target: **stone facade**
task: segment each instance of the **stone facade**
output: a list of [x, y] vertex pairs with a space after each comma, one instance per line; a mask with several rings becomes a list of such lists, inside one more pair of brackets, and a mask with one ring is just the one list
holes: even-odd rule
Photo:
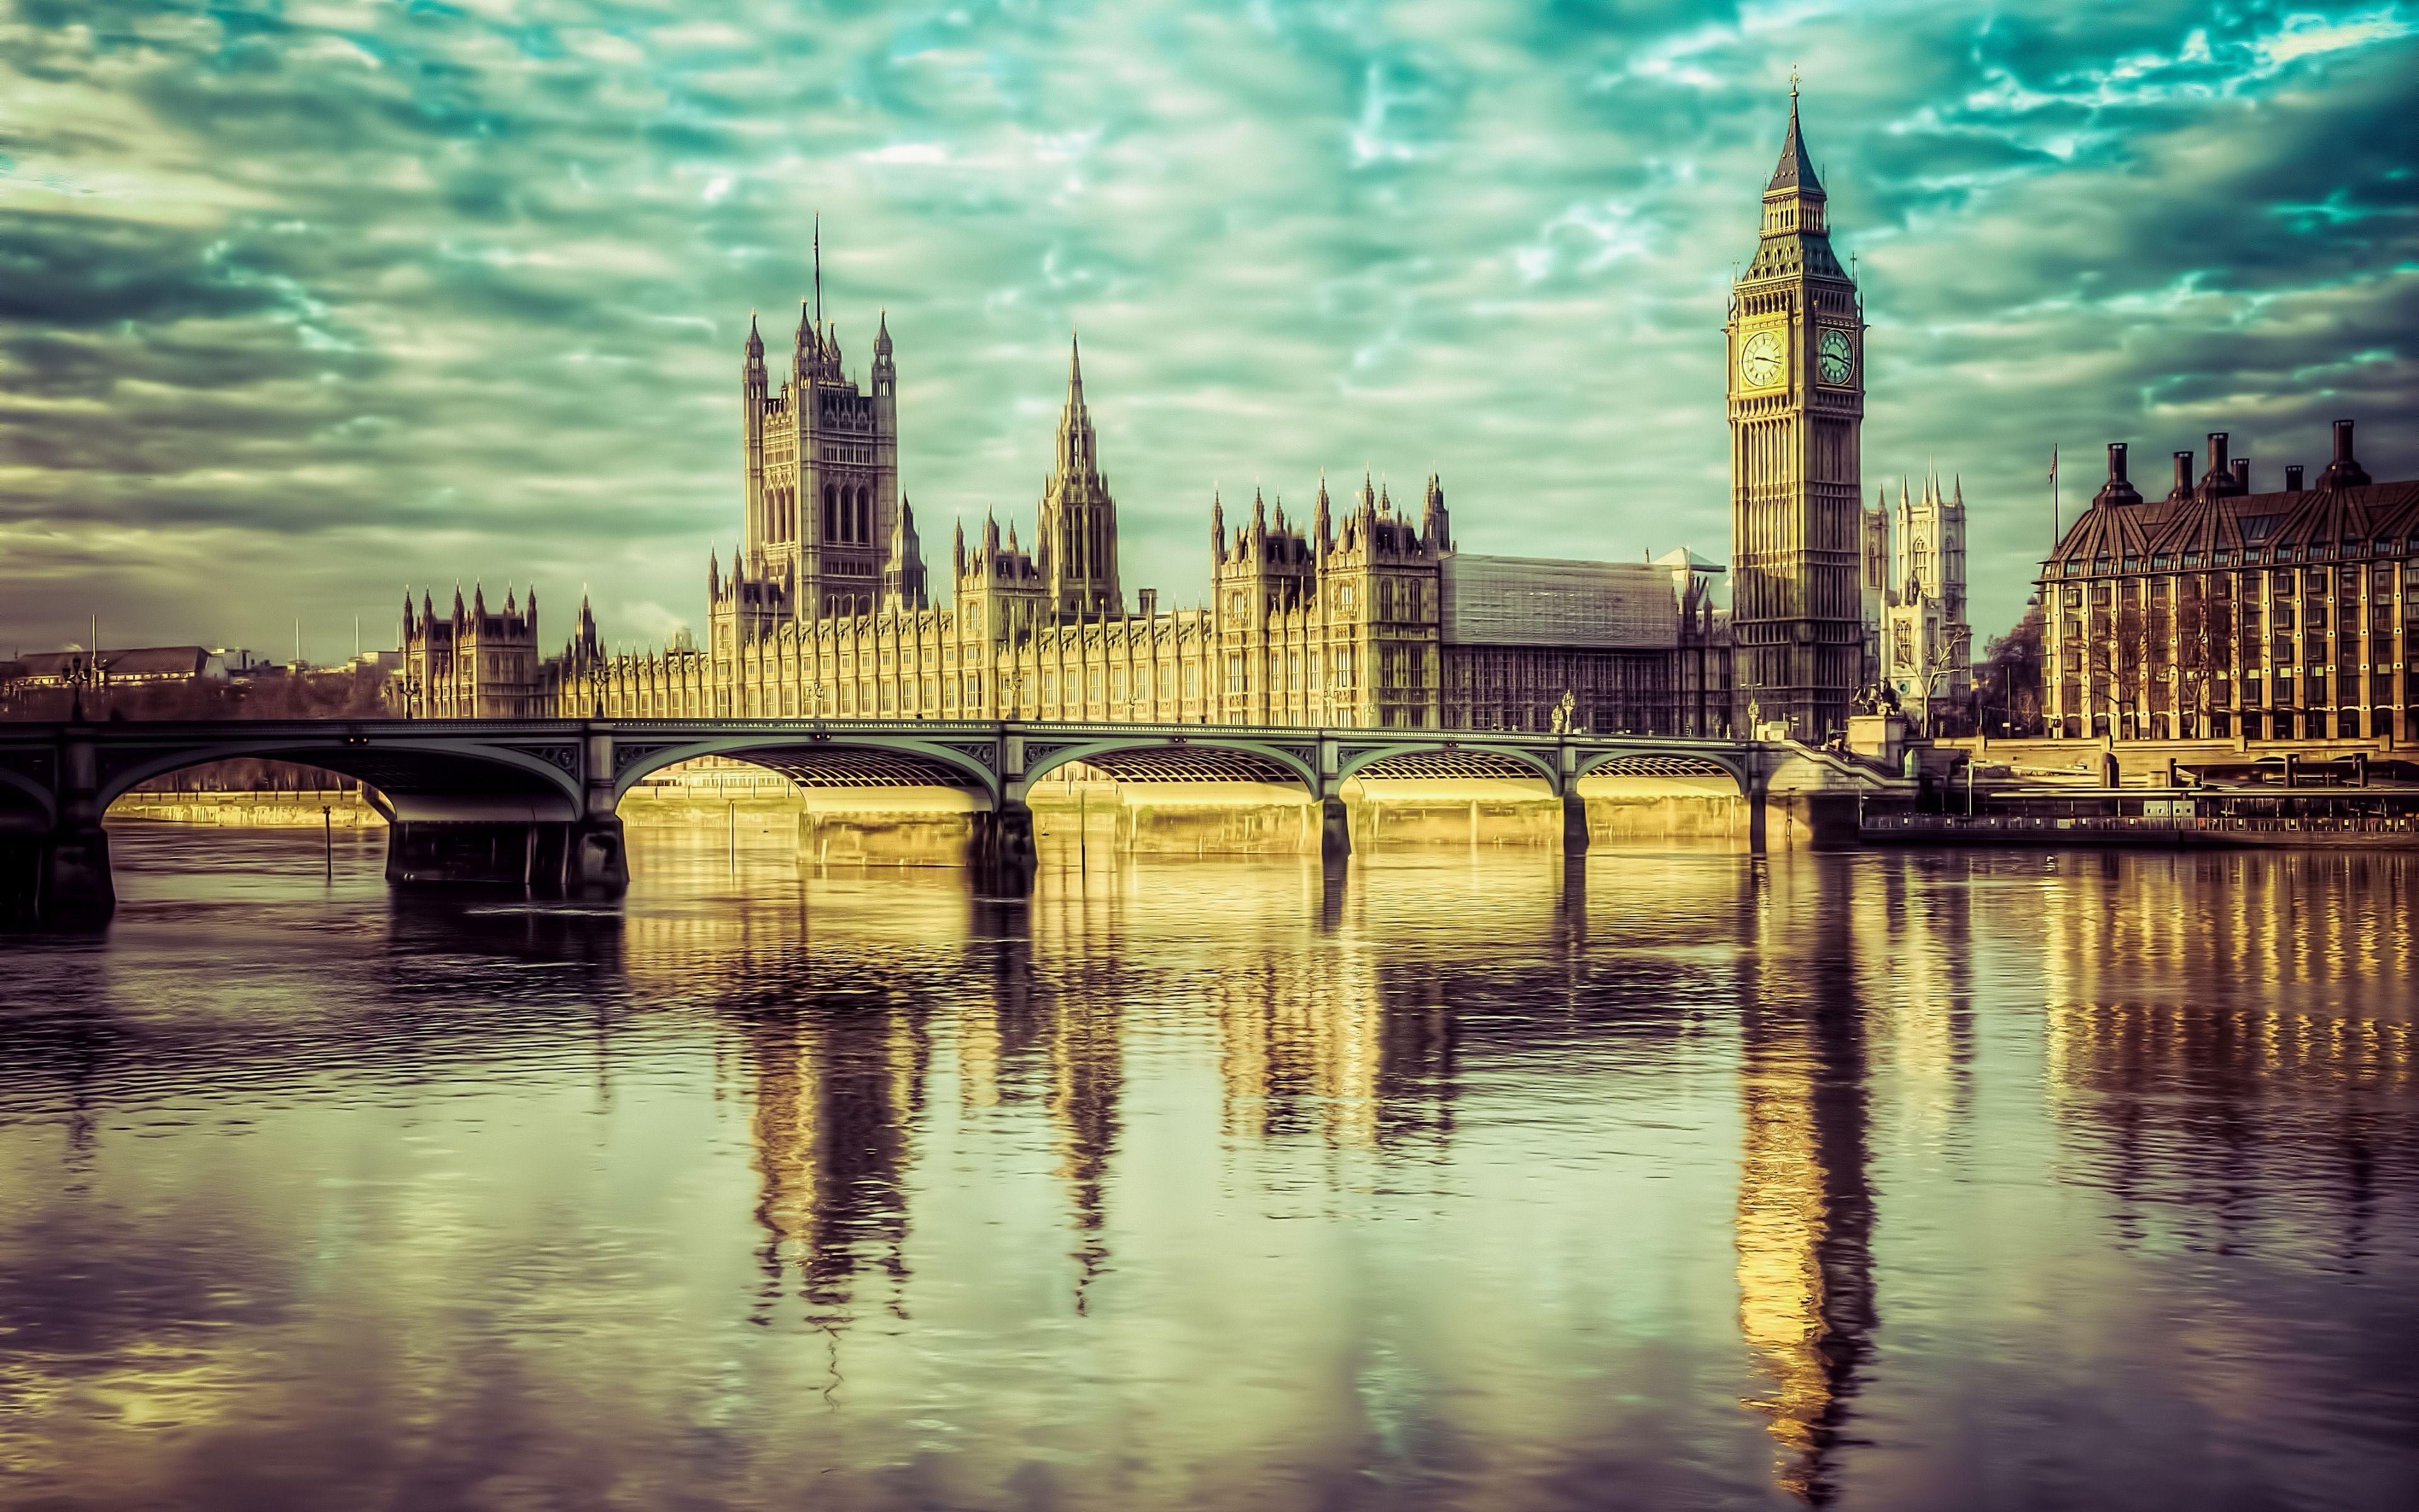
[[2419, 739], [2419, 482], [2377, 484], [2354, 457], [2352, 422], [2335, 422], [2333, 458], [2306, 489], [2302, 466], [2286, 467], [2282, 491], [2253, 492], [2249, 459], [2229, 456], [2226, 433], [2210, 435], [2208, 467], [2196, 480], [2192, 452], [2176, 452], [2174, 484], [2165, 498], [2148, 501], [2127, 477], [2126, 445], [2111, 444], [2108, 481], [2059, 540], [2038, 582], [2044, 611], [2044, 714], [2052, 736], [2167, 739]]

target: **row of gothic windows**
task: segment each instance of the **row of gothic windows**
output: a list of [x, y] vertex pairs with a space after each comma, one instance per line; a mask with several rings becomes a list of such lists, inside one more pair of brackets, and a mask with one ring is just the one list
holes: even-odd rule
[[873, 539], [871, 494], [870, 487], [850, 488], [827, 484], [824, 498], [824, 536], [826, 541], [840, 544], [871, 544]]
[[[874, 543], [872, 494], [870, 486], [849, 487], [827, 484], [824, 491], [823, 539], [837, 544], [866, 545]], [[796, 489], [786, 487], [767, 488], [765, 502], [767, 538], [778, 542], [796, 541], [800, 536]]]

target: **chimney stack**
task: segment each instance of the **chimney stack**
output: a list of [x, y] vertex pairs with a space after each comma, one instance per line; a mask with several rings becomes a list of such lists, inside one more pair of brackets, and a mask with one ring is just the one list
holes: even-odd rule
[[2179, 501], [2190, 498], [2193, 490], [2193, 468], [2194, 455], [2189, 451], [2178, 451], [2173, 454], [2174, 469], [2174, 482], [2169, 500]]
[[2207, 442], [2207, 469], [2199, 478], [2198, 496], [2205, 501], [2228, 496], [2234, 492], [2234, 480], [2228, 454], [2228, 432], [2208, 432]]
[[1139, 616], [1146, 619], [1155, 616], [1157, 605], [1157, 593], [1155, 588], [1142, 588], [1137, 590], [1137, 609]]
[[2301, 465], [2288, 465], [2285, 469], [2285, 491], [2288, 493], [2297, 493], [2303, 491], [2304, 468]]
[[2247, 494], [2251, 492], [2250, 484], [2250, 459], [2246, 457], [2237, 457], [2232, 461], [2232, 471], [2235, 491], [2240, 494]]
[[2108, 479], [2094, 501], [2095, 504], [2119, 505], [2140, 503], [2141, 495], [2127, 479], [2128, 444], [2121, 441], [2108, 444]]
[[2374, 481], [2355, 459], [2353, 452], [2353, 422], [2348, 418], [2334, 422], [2334, 457], [2319, 477], [2318, 486], [2321, 490], [2365, 486]]

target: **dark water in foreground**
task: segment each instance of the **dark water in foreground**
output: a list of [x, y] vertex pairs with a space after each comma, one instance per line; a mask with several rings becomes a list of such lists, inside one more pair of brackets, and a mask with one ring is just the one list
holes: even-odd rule
[[389, 903], [372, 840], [322, 882], [317, 837], [150, 831], [118, 837], [123, 911], [105, 941], [0, 942], [0, 1504], [11, 1507], [707, 1507], [2413, 1506], [2419, 1497], [2419, 1110], [2411, 1030], [2419, 863], [2394, 856], [1873, 854], [1839, 857], [1598, 853], [1576, 879], [1549, 854], [1377, 856], [1334, 887], [1293, 860], [1044, 874], [1030, 903], [977, 901], [948, 872], [798, 875], [787, 856], [642, 842], [625, 910]]

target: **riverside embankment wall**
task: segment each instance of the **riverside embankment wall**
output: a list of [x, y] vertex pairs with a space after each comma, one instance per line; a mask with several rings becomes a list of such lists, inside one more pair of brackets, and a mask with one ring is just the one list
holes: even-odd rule
[[[792, 843], [813, 864], [956, 865], [972, 833], [977, 799], [942, 790], [801, 789], [776, 775], [750, 770], [705, 780], [643, 784], [624, 797], [619, 814], [632, 831], [678, 831], [753, 848]], [[1045, 855], [1095, 851], [1172, 856], [1317, 854], [1320, 835], [1317, 810], [1299, 790], [1256, 783], [1127, 784], [1090, 780], [1038, 784], [1029, 794], [1038, 845]], [[1443, 782], [1348, 781], [1343, 793], [1354, 844], [1358, 847], [1556, 847], [1562, 842], [1562, 803], [1536, 783], [1472, 780]], [[1747, 842], [1745, 804], [1731, 783], [1708, 779], [1582, 779], [1592, 842], [1610, 845]], [[135, 793], [112, 805], [110, 821], [227, 827], [375, 827], [385, 823], [375, 808], [352, 793]]]

